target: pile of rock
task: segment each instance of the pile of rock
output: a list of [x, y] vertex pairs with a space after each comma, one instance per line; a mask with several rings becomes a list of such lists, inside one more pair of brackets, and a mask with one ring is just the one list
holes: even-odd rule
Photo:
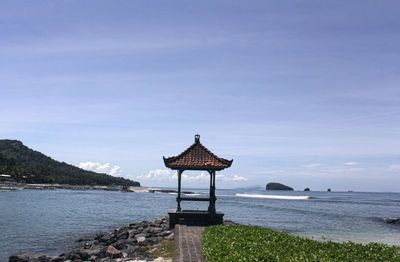
[[155, 259], [147, 254], [146, 251], [152, 248], [162, 241], [174, 239], [174, 233], [168, 229], [169, 225], [169, 220], [166, 216], [162, 218], [136, 223], [132, 223], [125, 227], [116, 229], [112, 232], [98, 234], [91, 238], [83, 239], [79, 239], [82, 245], [81, 247], [68, 253], [56, 257], [37, 254], [23, 254], [16, 256], [11, 256], [8, 262], [37, 262], [84, 261], [98, 261], [102, 262], [111, 261], [125, 261], [140, 260], [151, 261]]

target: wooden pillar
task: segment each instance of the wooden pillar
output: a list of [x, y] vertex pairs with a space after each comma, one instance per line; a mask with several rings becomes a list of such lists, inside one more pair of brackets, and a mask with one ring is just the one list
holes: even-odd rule
[[176, 202], [177, 200], [177, 211], [181, 211], [181, 205], [180, 207], [181, 197], [181, 176], [183, 172], [183, 170], [178, 170], [178, 194]]
[[210, 200], [209, 211], [212, 219], [213, 219], [216, 212], [215, 205], [216, 200], [215, 191], [215, 170], [211, 171], [209, 171], [210, 175]]
[[212, 195], [213, 197], [212, 192], [213, 180], [212, 171], [208, 170], [208, 171], [210, 175], [210, 182], [209, 197], [210, 201], [209, 199], [209, 205], [208, 210], [211, 214], [212, 208]]

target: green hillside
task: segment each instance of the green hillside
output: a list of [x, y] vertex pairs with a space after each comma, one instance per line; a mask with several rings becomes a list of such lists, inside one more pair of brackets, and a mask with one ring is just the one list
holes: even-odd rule
[[0, 140], [0, 174], [2, 173], [11, 175], [13, 179], [18, 182], [35, 183], [53, 183], [77, 185], [119, 185], [140, 186], [140, 183], [123, 178], [115, 177], [105, 174], [96, 173], [91, 171], [87, 171], [66, 163], [57, 161], [37, 151], [35, 151], [25, 146], [22, 142], [15, 140]]

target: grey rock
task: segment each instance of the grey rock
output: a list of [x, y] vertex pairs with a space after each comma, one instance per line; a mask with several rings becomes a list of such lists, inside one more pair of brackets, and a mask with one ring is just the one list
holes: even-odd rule
[[31, 261], [38, 262], [42, 261], [39, 259], [45, 260], [46, 255], [41, 254], [25, 253], [17, 256], [13, 256], [9, 257], [9, 261], [14, 262], [26, 262]]
[[80, 257], [79, 250], [78, 252], [74, 251], [76, 252], [70, 252], [69, 255], [68, 253], [66, 257], [68, 260], [72, 260], [74, 261], [81, 258]]
[[105, 247], [103, 246], [95, 246], [90, 249], [86, 250], [85, 251], [88, 256], [88, 257], [95, 256], [104, 256], [105, 252]]
[[141, 237], [145, 237], [148, 235], [144, 233], [140, 233], [140, 234], [135, 235], [136, 240], [137, 239]]
[[171, 234], [171, 231], [167, 230], [168, 231], [163, 231], [161, 234], [161, 236], [166, 236]]
[[91, 247], [93, 243], [94, 242], [85, 242], [83, 246], [86, 250], [87, 249], [91, 248]]
[[124, 231], [122, 232], [117, 235], [117, 239], [126, 239], [130, 236], [129, 235], [128, 231]]
[[134, 236], [140, 232], [137, 232], [137, 229], [133, 229], [128, 231], [129, 237], [128, 238], [136, 237]]
[[121, 239], [112, 244], [112, 246], [113, 246], [118, 249], [120, 250], [125, 248], [126, 244], [127, 244], [125, 239]]
[[89, 257], [88, 251], [86, 250], [82, 250], [78, 252], [80, 258], [84, 260], [87, 260]]
[[24, 259], [21, 255], [16, 255], [18, 256], [10, 256], [9, 258], [9, 262], [25, 262], [29, 261], [28, 259]]
[[173, 240], [174, 238], [174, 233], [172, 233], [165, 238], [168, 240]]
[[126, 248], [122, 250], [123, 253], [127, 253], [128, 255], [129, 256], [133, 254], [135, 254], [135, 253], [137, 250], [137, 246], [135, 245], [136, 246], [130, 245], [126, 245]]
[[107, 251], [106, 249], [106, 254], [108, 255], [117, 256], [115, 255], [120, 255], [121, 253], [121, 251], [112, 246], [108, 246]]
[[40, 262], [50, 262], [51, 260], [51, 258], [46, 256], [47, 255], [43, 255], [38, 258]]
[[82, 261], [105, 262], [118, 261], [125, 262], [137, 259], [148, 261], [154, 260], [149, 258], [145, 250], [168, 238], [173, 240], [174, 234], [168, 229], [169, 225], [169, 221], [167, 217], [147, 221], [143, 221], [138, 223], [132, 223], [128, 226], [116, 229], [109, 233], [100, 233], [92, 238], [85, 237], [78, 240], [82, 243], [82, 247], [57, 257], [53, 257], [34, 254], [24, 254], [17, 256], [12, 256], [9, 261], [14, 262], [57, 262], [66, 261], [73, 262]]
[[113, 237], [112, 238], [112, 234], [106, 234], [108, 235], [103, 235], [101, 238], [97, 239], [101, 242], [107, 243], [111, 241]]
[[142, 237], [138, 237], [137, 240], [137, 244], [140, 245], [144, 245], [146, 243], [146, 239], [143, 235]]
[[157, 233], [161, 232], [162, 230], [163, 229], [159, 227], [155, 227], [152, 231], [152, 232]]
[[65, 257], [59, 256], [57, 257], [53, 257], [51, 260], [51, 262], [59, 262], [64, 261], [67, 259]]

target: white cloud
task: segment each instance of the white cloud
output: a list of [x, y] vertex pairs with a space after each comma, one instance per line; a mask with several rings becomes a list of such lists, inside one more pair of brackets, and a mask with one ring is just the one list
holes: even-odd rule
[[313, 163], [303, 166], [307, 168], [312, 168], [321, 166], [323, 164], [317, 163]]
[[243, 182], [247, 181], [247, 178], [243, 177], [244, 176], [234, 175], [233, 180], [235, 182]]
[[99, 173], [105, 173], [114, 176], [121, 176], [120, 171], [120, 167], [116, 165], [112, 165], [109, 163], [102, 164], [97, 162], [81, 162], [78, 166], [78, 167], [86, 170], [93, 171]]
[[344, 164], [347, 166], [354, 166], [358, 164], [357, 162], [348, 162]]
[[129, 175], [127, 176], [131, 179], [142, 181], [159, 182], [168, 182], [177, 180], [177, 177], [176, 172], [172, 172], [171, 170], [165, 169], [154, 169], [156, 170], [151, 170], [147, 173], [148, 174], [135, 176], [136, 175]]
[[400, 170], [400, 165], [398, 164], [394, 164], [390, 166], [390, 170]]
[[[143, 184], [154, 185], [158, 185], [162, 182], [162, 185], [176, 185], [178, 177], [177, 172], [172, 170], [164, 169], [157, 169], [151, 170], [147, 173], [148, 174], [135, 176], [136, 175], [128, 175], [129, 179], [137, 180]], [[201, 183], [208, 183], [210, 180], [210, 176], [208, 172], [203, 172], [195, 174], [188, 172], [184, 172], [182, 175], [182, 183], [186, 183], [194, 185]], [[238, 175], [234, 175], [233, 177], [221, 174], [216, 174], [216, 180], [223, 182], [243, 182], [247, 181], [247, 178]]]
[[207, 172], [207, 175], [205, 172], [201, 172], [199, 175], [193, 176], [188, 175], [184, 173], [182, 175], [182, 180], [184, 181], [197, 182], [203, 181], [205, 182], [210, 180], [210, 176]]
[[247, 181], [247, 178], [243, 177], [244, 176], [234, 175], [233, 177], [222, 175], [224, 174], [217, 174], [216, 176], [216, 180], [218, 180], [224, 182], [243, 182]]

